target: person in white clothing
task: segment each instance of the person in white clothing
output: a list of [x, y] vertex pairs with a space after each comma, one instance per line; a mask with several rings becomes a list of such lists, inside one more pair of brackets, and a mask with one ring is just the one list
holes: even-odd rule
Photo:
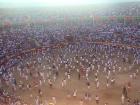
[[124, 105], [125, 99], [124, 95], [122, 95], [121, 98], [121, 104]]

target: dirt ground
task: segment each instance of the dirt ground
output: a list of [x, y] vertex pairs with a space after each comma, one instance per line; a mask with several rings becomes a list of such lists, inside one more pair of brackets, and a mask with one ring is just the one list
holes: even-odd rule
[[[77, 78], [77, 74], [73, 75], [70, 80], [67, 81], [67, 86], [63, 88], [61, 86], [62, 76], [60, 76], [55, 83], [54, 87], [51, 89], [46, 82], [42, 87], [40, 87], [43, 92], [43, 94], [41, 98], [42, 102], [45, 102], [46, 99], [50, 104], [52, 101], [52, 97], [56, 97], [56, 102], [58, 103], [55, 105], [80, 105], [80, 100], [84, 98], [84, 96], [85, 92], [89, 92], [91, 94], [92, 100], [90, 101], [84, 101], [84, 105], [96, 105], [95, 100], [95, 95], [97, 95], [100, 97], [100, 101], [99, 105], [103, 105], [107, 102], [110, 105], [121, 105], [121, 104], [122, 86], [127, 85], [128, 81], [130, 81], [132, 85], [132, 86], [131, 90], [128, 91], [128, 95], [132, 100], [136, 98], [137, 99], [139, 99], [140, 97], [140, 73], [139, 76], [138, 74], [136, 79], [131, 79], [129, 76], [130, 73], [128, 72], [126, 73], [117, 73], [119, 74], [115, 75], [116, 81], [115, 85], [108, 88], [106, 86], [106, 81], [105, 77], [103, 73], [101, 73], [99, 77], [100, 85], [99, 89], [96, 89], [96, 87], [93, 78], [90, 78], [91, 82], [91, 88], [89, 89], [87, 89], [87, 87], [85, 83], [85, 79], [78, 80]], [[28, 91], [24, 91], [18, 90], [16, 94], [16, 95], [21, 96], [22, 100], [26, 103], [30, 105], [35, 105], [35, 101], [33, 100], [36, 98], [34, 97], [38, 95], [37, 88], [32, 88], [32, 90]], [[77, 97], [72, 97], [74, 96], [68, 97], [69, 92], [72, 96], [72, 91], [75, 89], [77, 89]], [[30, 97], [30, 94], [33, 94], [33, 97]]]

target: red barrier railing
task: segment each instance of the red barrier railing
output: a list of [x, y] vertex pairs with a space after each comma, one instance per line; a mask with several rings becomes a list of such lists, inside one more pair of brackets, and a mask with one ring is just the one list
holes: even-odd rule
[[[45, 50], [47, 50], [49, 48], [56, 49], [57, 48], [61, 48], [66, 46], [70, 43], [61, 42], [58, 44], [54, 44], [56, 45], [52, 44], [48, 46], [45, 46], [37, 48], [29, 49], [30, 50], [25, 50], [21, 52], [11, 55], [7, 55], [1, 63], [0, 61], [0, 66], [3, 65], [5, 65], [10, 59], [18, 57], [24, 55], [28, 53], [35, 52], [39, 52]], [[78, 41], [76, 42], [72, 42], [73, 44], [77, 44], [82, 42], [83, 43], [88, 43], [93, 44], [104, 45], [109, 46], [107, 45], [113, 46], [127, 48], [131, 49], [132, 48], [136, 49], [140, 49], [140, 46], [135, 46], [123, 44], [108, 42], [104, 42], [98, 41], [94, 42], [90, 41]]]

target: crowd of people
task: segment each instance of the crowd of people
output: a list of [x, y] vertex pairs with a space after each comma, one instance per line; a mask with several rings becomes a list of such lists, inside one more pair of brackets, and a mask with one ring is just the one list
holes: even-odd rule
[[5, 9], [5, 8], [0, 11], [1, 14], [0, 19], [1, 20], [0, 25], [1, 26], [4, 24], [13, 24], [13, 25], [29, 23], [29, 22], [33, 23], [46, 22], [50, 21], [52, 22], [58, 20], [64, 20], [64, 21], [70, 18], [71, 19], [75, 20], [78, 19], [84, 19], [82, 18], [90, 19], [94, 16], [96, 16], [102, 18], [102, 16], [109, 17], [116, 17], [116, 19], [119, 17], [123, 17], [121, 18], [127, 17], [133, 20], [134, 17], [136, 20], [140, 20], [139, 15], [140, 17], [140, 9], [139, 2], [134, 2], [136, 3], [125, 3], [105, 5], [105, 3], [102, 7], [99, 5], [92, 6], [78, 7], [80, 8], [75, 7], [71, 7], [59, 8], [61, 7], [55, 8], [39, 8], [39, 9], [34, 8], [30, 8], [24, 9], [26, 8], [12, 9]]
[[[78, 25], [74, 26], [74, 24], [67, 26], [67, 24], [63, 23], [61, 25], [57, 24], [56, 25], [48, 26], [48, 24], [44, 25], [32, 24], [34, 25], [28, 26], [22, 26], [12, 27], [8, 29], [2, 29], [1, 33], [0, 48], [1, 54], [0, 56], [2, 57], [6, 55], [7, 54], [12, 54], [28, 49], [34, 48], [40, 46], [47, 46], [48, 44], [57, 42], [62, 41], [64, 40], [65, 36], [70, 35], [76, 39], [78, 40], [80, 39], [81, 40], [85, 39], [82, 37], [85, 37], [93, 41], [97, 41], [95, 40], [102, 41], [107, 41], [115, 43], [131, 45], [136, 46], [140, 46], [140, 40], [139, 42], [140, 37], [139, 36], [140, 32], [139, 27], [138, 25], [124, 25], [123, 23], [107, 24], [103, 24], [98, 26], [90, 27], [87, 23], [87, 26], [80, 24], [82, 25]], [[119, 35], [116, 33], [120, 33]]]
[[[97, 90], [104, 88], [113, 88], [118, 80], [116, 76], [120, 73], [127, 73], [130, 79], [127, 83], [119, 87], [122, 88], [120, 99], [120, 104], [125, 105], [140, 105], [140, 97], [135, 98], [130, 95], [131, 90], [133, 81], [139, 78], [140, 72], [140, 34], [139, 23], [135, 24], [131, 23], [117, 22], [104, 23], [97, 24], [99, 23], [94, 24], [93, 21], [87, 22], [83, 21], [71, 22], [64, 21], [59, 23], [55, 22], [46, 24], [36, 24], [32, 23], [27, 25], [19, 25], [15, 26], [1, 27], [0, 32], [0, 57], [1, 61], [0, 70], [0, 101], [4, 105], [59, 105], [59, 96], [50, 96], [42, 91], [53, 92], [54, 88], [62, 89], [62, 94], [66, 91], [65, 97], [79, 100], [79, 105], [84, 105], [89, 102], [94, 103], [98, 105], [110, 105], [110, 102], [106, 102], [102, 103], [102, 96], [101, 98]], [[66, 45], [60, 48], [54, 49], [51, 47], [45, 50], [40, 49], [40, 51], [36, 52], [31, 51], [27, 53], [21, 53], [24, 51], [29, 50], [40, 47], [45, 47], [53, 44], [54, 46], [58, 43], [65, 40], [66, 36], [69, 36], [73, 38], [73, 44], [65, 41]], [[134, 5], [134, 9], [130, 8], [124, 10], [128, 11], [132, 10], [132, 14], [126, 12], [119, 11], [120, 9], [117, 8], [118, 12], [116, 12], [120, 15], [135, 15], [134, 13], [138, 13], [136, 15], [139, 15], [139, 12], [133, 12], [133, 10], [139, 11], [139, 7]], [[16, 94], [22, 92], [28, 92], [28, 96], [33, 102], [25, 102], [21, 94]], [[73, 79], [81, 84], [83, 83], [86, 85], [82, 86], [86, 89], [80, 90], [78, 87], [73, 81]], [[91, 91], [94, 87], [96, 92], [93, 94]], [[121, 44], [122, 46], [117, 47], [117, 44]], [[16, 54], [19, 56], [10, 57]], [[101, 42], [101, 44], [94, 43], [96, 42]], [[103, 44], [104, 43], [111, 43], [113, 44]], [[71, 105], [70, 102], [66, 105]], [[138, 94], [140, 91], [138, 89]], [[45, 89], [42, 87], [46, 87]]]
[[[83, 105], [84, 101], [88, 101], [93, 100], [92, 92], [91, 94], [87, 91], [92, 88], [90, 87], [94, 84], [96, 86], [96, 90], [104, 86], [108, 88], [113, 86], [115, 84], [116, 80], [115, 76], [120, 72], [126, 72], [131, 71], [130, 78], [135, 79], [136, 79], [139, 74], [139, 68], [140, 60], [138, 59], [139, 55], [139, 49], [134, 49], [120, 48], [109, 46], [100, 45], [84, 43], [81, 43], [77, 45], [70, 45], [67, 47], [60, 49], [54, 50], [50, 50], [33, 55], [29, 54], [27, 58], [20, 58], [16, 59], [20, 62], [15, 66], [6, 69], [4, 66], [1, 66], [1, 89], [5, 86], [12, 88], [10, 89], [12, 90], [8, 93], [15, 95], [15, 92], [19, 90], [27, 91], [31, 91], [34, 87], [38, 89], [37, 95], [35, 99], [35, 105], [44, 105], [42, 99], [41, 101], [41, 97], [45, 95], [42, 91], [42, 87], [46, 84], [51, 89], [55, 88], [55, 85], [58, 84], [60, 88], [65, 88], [70, 81], [70, 80], [74, 78], [78, 80], [85, 83], [87, 87], [84, 98], [80, 100], [81, 105]], [[70, 90], [70, 93], [68, 93], [67, 97], [77, 97], [78, 91], [78, 89], [73, 89], [75, 90]], [[103, 73], [106, 79], [106, 83], [104, 85], [101, 81], [99, 76]], [[124, 94], [127, 94], [127, 92], [123, 92], [122, 97], [122, 104], [124, 104], [126, 97]], [[52, 97], [53, 103], [57, 105], [57, 101], [56, 103], [57, 98], [56, 97]], [[95, 98], [97, 104], [99, 104], [99, 97], [97, 94]], [[134, 101], [135, 105], [139, 105], [139, 101]], [[62, 81], [58, 81], [57, 78], [62, 78]], [[130, 86], [132, 85], [128, 85], [127, 90], [132, 87]], [[4, 95], [7, 92], [4, 88]], [[33, 94], [29, 94], [30, 97], [33, 97]], [[77, 74], [76, 78], [73, 76]], [[47, 101], [45, 105], [49, 105], [47, 103]], [[128, 67], [126, 66], [123, 65], [128, 65]], [[85, 81], [82, 80], [84, 79]]]

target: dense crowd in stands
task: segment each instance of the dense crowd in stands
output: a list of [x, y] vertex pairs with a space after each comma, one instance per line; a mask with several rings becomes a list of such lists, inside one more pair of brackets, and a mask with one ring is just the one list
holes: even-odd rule
[[138, 25], [124, 25], [123, 23], [109, 24], [103, 24], [98, 26], [92, 27], [87, 26], [87, 27], [84, 25], [75, 26], [73, 23], [71, 26], [67, 26], [67, 24], [63, 23], [61, 27], [58, 23], [58, 25], [54, 25], [50, 26], [46, 25], [40, 25], [36, 24], [29, 26], [12, 27], [7, 29], [3, 29], [1, 32], [0, 48], [1, 53], [0, 57], [2, 57], [10, 54], [14, 54], [21, 51], [34, 48], [38, 46], [46, 46], [51, 43], [62, 41], [64, 40], [65, 36], [70, 35], [76, 39], [79, 39], [84, 40], [85, 37], [92, 41], [97, 41], [95, 40], [102, 41], [106, 41], [120, 44], [124, 44], [136, 46], [140, 46], [140, 40], [139, 33], [140, 35], [140, 30]]
[[[133, 3], [129, 3], [113, 4], [100, 6], [100, 5], [91, 6], [79, 7], [80, 8], [74, 7], [65, 7], [63, 10], [63, 6], [61, 9], [60, 7], [52, 9], [53, 8], [42, 8], [38, 9], [34, 8], [30, 8], [24, 9], [26, 8], [16, 9], [2, 9], [2, 11], [0, 11], [1, 15], [0, 18], [1, 22], [3, 21], [11, 21], [11, 23], [15, 24], [19, 24], [28, 22], [29, 20], [33, 22], [42, 21], [50, 21], [62, 19], [62, 20], [66, 18], [71, 18], [73, 19], [78, 18], [89, 17], [87, 18], [94, 16], [114, 16], [126, 16], [139, 17], [140, 15], [140, 4], [139, 2]], [[0, 23], [0, 24], [1, 25], [3, 23]]]

